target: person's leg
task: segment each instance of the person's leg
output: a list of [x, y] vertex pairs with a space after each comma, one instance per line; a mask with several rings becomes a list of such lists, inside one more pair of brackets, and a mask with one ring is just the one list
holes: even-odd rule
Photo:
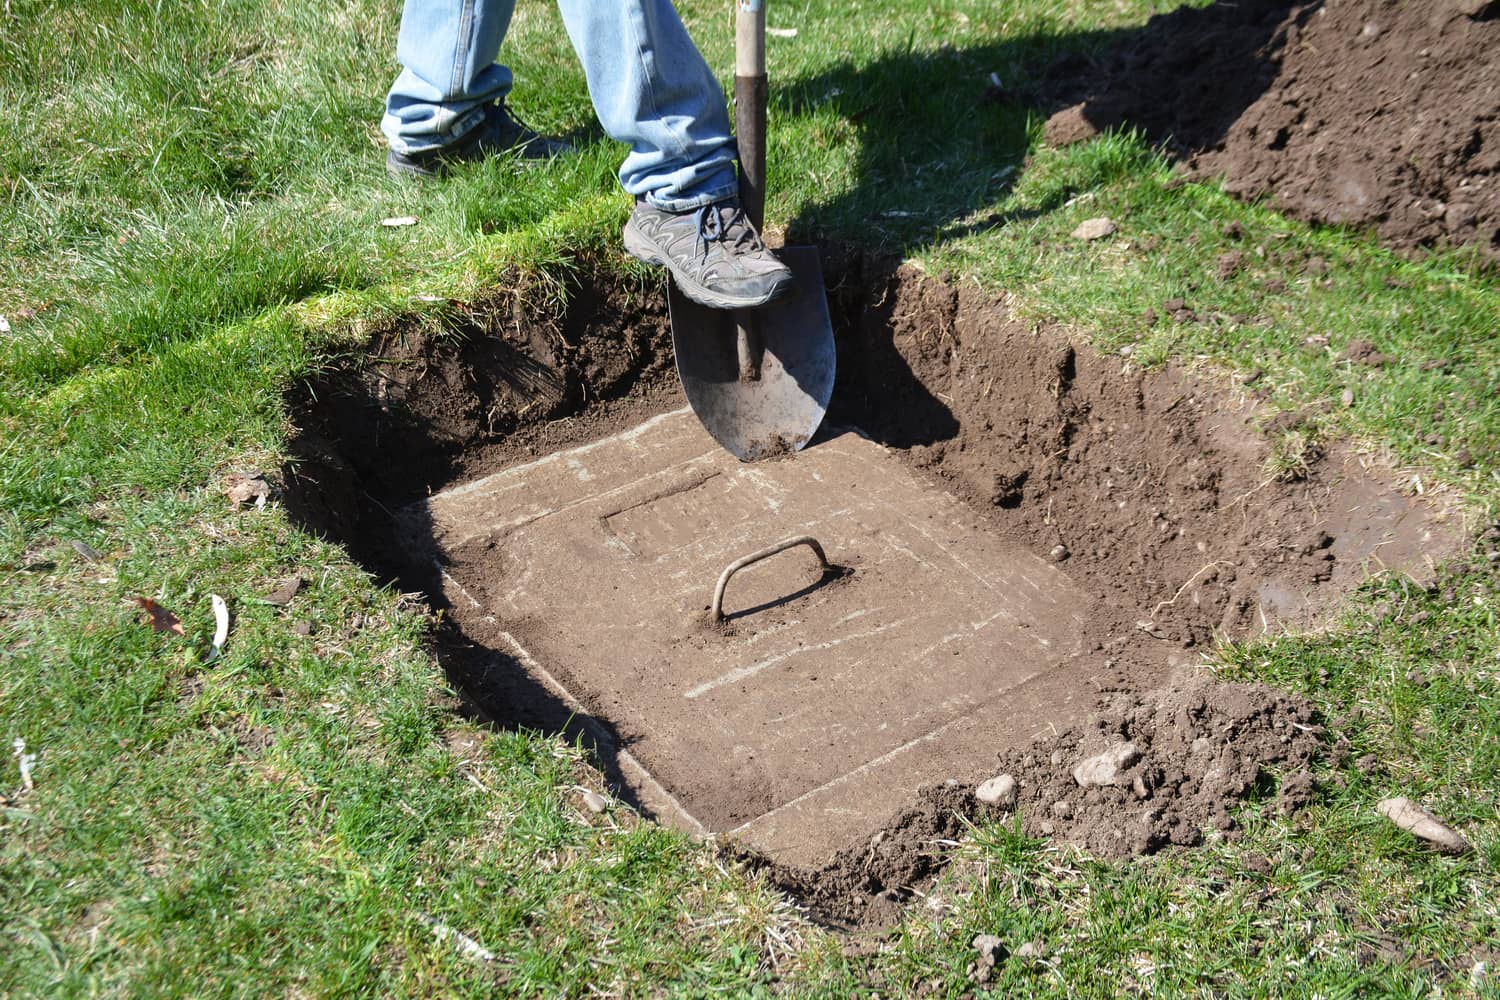
[[754, 308], [785, 296], [792, 288], [792, 273], [767, 249], [738, 206], [736, 154], [722, 90], [688, 34], [670, 0], [558, 0], [565, 26], [582, 64], [595, 110], [607, 134], [631, 147], [618, 175], [622, 185], [638, 202], [622, 234], [627, 252], [648, 263], [667, 267], [685, 295], [711, 308]]
[[618, 175], [625, 190], [659, 209], [680, 213], [737, 196], [736, 156], [723, 91], [688, 34], [670, 0], [558, 0], [564, 24], [583, 67], [594, 108], [606, 133], [631, 147]]
[[512, 15], [515, 0], [406, 0], [397, 42], [397, 57], [403, 68], [389, 92], [381, 126], [393, 153], [411, 155], [449, 146], [483, 121], [485, 107], [503, 100], [512, 87], [511, 70], [495, 63]]

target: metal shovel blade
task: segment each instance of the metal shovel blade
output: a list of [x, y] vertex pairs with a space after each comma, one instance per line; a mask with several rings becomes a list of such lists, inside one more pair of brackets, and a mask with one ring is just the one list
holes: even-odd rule
[[[818, 253], [814, 247], [785, 247], [776, 254], [794, 272], [794, 292], [775, 304], [751, 311], [715, 310], [692, 302], [671, 283], [668, 297], [675, 357], [680, 379], [695, 415], [717, 442], [741, 460], [749, 462], [800, 450], [813, 435], [824, 417], [834, 383], [836, 363], [834, 339]], [[759, 377], [742, 377], [740, 323], [754, 323], [760, 335]]]

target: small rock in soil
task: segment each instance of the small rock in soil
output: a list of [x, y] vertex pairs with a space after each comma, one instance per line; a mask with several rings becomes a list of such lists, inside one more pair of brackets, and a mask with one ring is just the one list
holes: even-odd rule
[[1141, 752], [1134, 743], [1126, 742], [1112, 746], [1104, 752], [1080, 762], [1073, 770], [1073, 776], [1078, 785], [1084, 787], [1114, 785], [1121, 781], [1123, 771], [1141, 759]]
[[1009, 774], [1002, 774], [981, 783], [976, 790], [975, 797], [981, 803], [1005, 809], [1013, 809], [1018, 799], [1018, 788], [1015, 778]]
[[1070, 554], [1070, 550], [1064, 545], [1058, 544], [1051, 549], [1049, 553], [1050, 558], [1055, 562], [1061, 562], [1069, 558]]
[[1117, 225], [1107, 217], [1098, 217], [1083, 221], [1073, 232], [1072, 237], [1087, 241], [1093, 241], [1110, 236], [1117, 231]]
[[1353, 406], [1355, 399], [1355, 395], [1352, 389], [1345, 389], [1341, 394], [1341, 403], [1344, 408], [1349, 408]]
[[1403, 796], [1382, 800], [1377, 804], [1376, 809], [1398, 827], [1432, 844], [1442, 853], [1461, 854], [1470, 852], [1473, 848], [1463, 837], [1420, 805]]
[[305, 637], [310, 635], [312, 631], [312, 626], [310, 622], [304, 621], [299, 621], [293, 625], [293, 632], [298, 635]]
[[594, 791], [590, 790], [583, 793], [582, 798], [584, 805], [593, 813], [603, 813], [608, 807], [608, 799]]

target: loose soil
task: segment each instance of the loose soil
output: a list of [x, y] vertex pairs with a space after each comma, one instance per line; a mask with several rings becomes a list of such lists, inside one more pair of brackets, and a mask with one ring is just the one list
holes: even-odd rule
[[1154, 16], [1142, 30], [1093, 59], [1071, 53], [1046, 69], [1039, 87], [1043, 102], [1056, 110], [1046, 132], [1056, 144], [1080, 140], [1108, 127], [1140, 126], [1197, 176], [1222, 175], [1230, 192], [1248, 198], [1266, 197], [1283, 212], [1312, 221], [1373, 229], [1382, 241], [1399, 248], [1470, 243], [1493, 260], [1500, 259], [1500, 59], [1500, 4], [1483, 0], [1330, 0], [1311, 3], [1280, 0], [1236, 0]]
[[[1219, 637], [1316, 624], [1338, 598], [1378, 569], [1407, 572], [1422, 580], [1462, 544], [1462, 527], [1425, 501], [1395, 493], [1380, 470], [1338, 450], [1308, 455], [1299, 479], [1279, 479], [1268, 473], [1268, 419], [1210, 377], [1176, 370], [1151, 371], [1071, 343], [1061, 332], [1016, 322], [997, 299], [943, 284], [887, 262], [853, 255], [824, 261], [841, 360], [830, 426], [856, 427], [903, 459], [919, 478], [957, 498], [997, 543], [1051, 561], [1089, 600], [1076, 645], [1089, 670], [1065, 724], [1036, 738], [1023, 717], [995, 729], [993, 742], [925, 790], [911, 789], [911, 807], [875, 829], [827, 845], [826, 862], [792, 867], [760, 859], [768, 873], [836, 925], [881, 925], [944, 860], [935, 842], [960, 835], [963, 818], [979, 815], [971, 789], [1002, 771], [1018, 779], [1023, 828], [1107, 855], [1130, 855], [1199, 842], [1207, 830], [1234, 837], [1233, 806], [1281, 785], [1289, 810], [1312, 794], [1305, 770], [1320, 740], [1309, 705], [1264, 687], [1215, 683], [1198, 667], [1199, 652]], [[432, 492], [617, 432], [683, 404], [670, 369], [670, 341], [659, 301], [626, 289], [592, 283], [573, 290], [573, 305], [560, 317], [525, 308], [525, 294], [506, 295], [450, 317], [451, 331], [440, 335], [398, 323], [376, 332], [366, 356], [322, 372], [289, 400], [300, 429], [284, 476], [287, 507], [306, 524], [342, 540], [374, 572], [429, 595], [445, 613], [435, 646], [450, 677], [480, 713], [500, 723], [583, 733], [594, 743], [604, 775], [628, 801], [645, 802], [605, 705], [569, 705], [531, 668], [490, 641], [476, 609], [445, 600], [431, 563], [406, 559], [392, 512]], [[1125, 739], [1142, 751], [1119, 785], [1080, 789], [1071, 774], [1079, 759]], [[752, 640], [753, 616], [733, 625]], [[699, 764], [710, 782], [716, 762]]]

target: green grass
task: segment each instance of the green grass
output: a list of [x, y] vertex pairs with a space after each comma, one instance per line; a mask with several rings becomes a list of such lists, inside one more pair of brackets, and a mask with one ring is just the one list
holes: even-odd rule
[[[442, 317], [424, 295], [467, 299], [527, 281], [559, 297], [564, 275], [585, 265], [642, 278], [615, 245], [629, 202], [614, 186], [621, 148], [599, 137], [577, 67], [550, 6], [521, 6], [511, 37], [519, 109], [538, 127], [583, 136], [581, 154], [532, 171], [490, 162], [428, 188], [387, 181], [377, 126], [400, 11], [392, 0], [319, 4], [9, 0], [0, 25], [1, 101], [22, 112], [0, 118], [0, 310], [14, 330], [0, 341], [0, 738], [39, 754], [29, 793], [11, 756], [0, 773], [0, 994], [651, 994], [964, 995], [974, 933], [1044, 944], [1042, 959], [997, 967], [993, 995], [1418, 995], [1463, 993], [1474, 961], [1498, 961], [1500, 664], [1492, 538], [1434, 594], [1377, 582], [1327, 632], [1216, 650], [1215, 669], [1306, 693], [1328, 718], [1330, 752], [1316, 805], [1290, 821], [1264, 801], [1245, 807], [1242, 839], [1134, 863], [1104, 863], [993, 827], [978, 828], [932, 893], [875, 954], [847, 953], [764, 886], [675, 833], [582, 807], [577, 789], [600, 781], [578, 749], [546, 734], [491, 732], [460, 722], [422, 638], [429, 625], [418, 603], [374, 585], [341, 551], [292, 527], [281, 508], [230, 510], [218, 487], [230, 469], [274, 469], [286, 452], [286, 389], [391, 316]], [[1500, 491], [1500, 302], [1494, 279], [1459, 252], [1397, 258], [1358, 233], [1314, 229], [1200, 184], [1182, 185], [1139, 137], [1116, 134], [1058, 152], [1039, 146], [1039, 118], [1024, 106], [982, 100], [992, 72], [1009, 84], [1057, 50], [1100, 46], [1173, 3], [927, 3], [773, 5], [769, 23], [798, 33], [771, 41], [771, 224], [795, 234], [901, 253], [931, 272], [1013, 294], [1018, 308], [1148, 364], [1179, 358], [1250, 376], [1275, 405], [1311, 413], [1283, 464], [1319, 438], [1352, 437], [1490, 516]], [[1387, 826], [1372, 804], [1389, 793], [1419, 798], [1462, 828], [1479, 850], [1467, 859], [1437, 858]], [[721, 79], [730, 73], [728, 8], [699, 0], [681, 6]], [[235, 619], [223, 659], [207, 662], [210, 593], [227, 598]], [[187, 636], [151, 633], [132, 599], [150, 596], [183, 617]], [[496, 956], [477, 964], [433, 932], [432, 921], [467, 935]], [[1067, 235], [1094, 214], [1117, 220], [1115, 237], [1087, 244]], [[294, 571], [309, 583], [285, 610], [259, 599]], [[1360, 338], [1400, 361], [1370, 368], [1341, 357]], [[1181, 297], [1197, 319], [1177, 323], [1161, 303]]]

